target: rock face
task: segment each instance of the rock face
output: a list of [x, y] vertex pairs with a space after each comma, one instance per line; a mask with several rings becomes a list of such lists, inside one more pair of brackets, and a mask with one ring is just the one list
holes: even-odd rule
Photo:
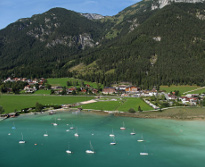
[[98, 20], [103, 18], [105, 17], [99, 14], [85, 13], [81, 13], [81, 15], [91, 20]]
[[178, 3], [200, 3], [205, 2], [205, 0], [157, 0], [153, 2], [152, 6], [152, 10], [154, 10], [158, 8], [160, 8], [160, 9], [166, 6], [167, 5], [168, 5], [173, 2]]

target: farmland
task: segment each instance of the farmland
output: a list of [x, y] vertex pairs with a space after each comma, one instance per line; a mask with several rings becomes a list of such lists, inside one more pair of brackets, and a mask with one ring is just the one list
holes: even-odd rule
[[121, 111], [128, 112], [129, 109], [132, 108], [136, 111], [137, 111], [139, 106], [140, 106], [142, 110], [146, 111], [149, 110], [153, 110], [153, 108], [146, 104], [142, 99], [138, 98], [129, 98], [121, 99], [117, 98], [116, 101], [109, 100], [105, 101], [100, 101], [95, 103], [83, 105], [82, 106], [83, 109], [92, 109], [106, 111], [104, 110], [111, 111]]
[[91, 96], [53, 96], [47, 95], [49, 96], [41, 95], [1, 95], [0, 98], [0, 105], [2, 105], [5, 111], [5, 113], [10, 113], [15, 111], [16, 109], [17, 111], [24, 108], [34, 107], [37, 102], [44, 105], [52, 105], [59, 104], [57, 105], [66, 104], [71, 104], [75, 103], [90, 100], [94, 98]]
[[172, 92], [177, 90], [182, 94], [189, 91], [199, 88], [201, 87], [195, 85], [195, 86], [184, 85], [178, 86], [172, 85], [170, 86], [160, 86], [160, 90], [164, 90], [168, 93], [172, 91]]

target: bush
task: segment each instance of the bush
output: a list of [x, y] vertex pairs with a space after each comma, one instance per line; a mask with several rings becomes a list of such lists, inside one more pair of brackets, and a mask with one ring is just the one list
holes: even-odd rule
[[132, 108], [131, 108], [127, 111], [130, 113], [136, 113], [136, 111]]
[[37, 112], [41, 112], [43, 108], [43, 105], [37, 102], [35, 108], [36, 113]]

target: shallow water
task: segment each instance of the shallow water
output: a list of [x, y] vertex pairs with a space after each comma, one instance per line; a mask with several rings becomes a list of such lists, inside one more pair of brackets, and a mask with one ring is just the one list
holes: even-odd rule
[[[203, 167], [205, 162], [205, 122], [201, 121], [182, 121], [155, 119], [142, 119], [107, 116], [83, 113], [79, 114], [72, 114], [68, 112], [64, 112], [54, 115], [38, 115], [32, 116], [26, 115], [15, 118], [11, 118], [0, 122], [0, 166], [3, 167], [42, 167], [62, 167], [66, 166], [73, 167], [85, 167], [89, 166], [94, 167], [115, 166], [120, 167], [146, 166], [159, 167], [163, 166], [170, 167]], [[91, 141], [96, 154], [90, 155], [85, 153], [85, 150], [90, 149], [89, 141]], [[112, 132], [112, 128], [114, 132], [117, 144], [113, 146], [108, 144], [114, 140], [108, 135]], [[19, 144], [18, 142], [21, 138], [21, 132], [27, 144]], [[124, 120], [126, 128], [127, 129], [123, 131], [119, 129], [122, 125]], [[55, 127], [51, 123], [55, 122], [55, 119], [62, 119], [56, 121], [59, 125]], [[65, 152], [68, 148], [74, 152], [70, 155]], [[145, 152], [149, 154], [148, 156], [141, 156], [139, 152]], [[72, 124], [75, 128], [74, 130], [66, 131]], [[134, 128], [137, 135], [131, 136], [130, 134]], [[49, 136], [44, 138], [43, 134], [47, 131]], [[77, 132], [79, 133], [79, 138], [73, 135]], [[144, 139], [144, 142], [138, 142], [137, 139]], [[12, 130], [13, 123], [17, 129]]]

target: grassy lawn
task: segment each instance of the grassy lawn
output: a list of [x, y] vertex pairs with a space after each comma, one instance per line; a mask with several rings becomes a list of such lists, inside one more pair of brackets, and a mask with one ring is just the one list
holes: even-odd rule
[[[196, 94], [205, 93], [205, 88], [202, 89], [190, 92], [190, 94]], [[189, 93], [188, 92], [188, 94], [189, 94]]]
[[36, 102], [46, 105], [51, 104], [71, 104], [73, 103], [85, 101], [93, 99], [95, 97], [77, 96], [52, 96], [34, 95], [1, 95], [0, 98], [0, 105], [2, 105], [6, 113], [14, 112], [16, 110], [14, 109], [19, 110], [24, 108], [33, 107], [35, 106]]
[[50, 95], [51, 94], [51, 90], [38, 90], [33, 94], [43, 94]]
[[[85, 81], [78, 79], [70, 78], [49, 78], [47, 79], [48, 83], [49, 84], [50, 84], [54, 86], [66, 86], [67, 88], [67, 81], [78, 81], [79, 84], [83, 81], [85, 85], [86, 84], [87, 84], [91, 86], [92, 87], [97, 89], [97, 83], [93, 82]], [[98, 85], [102, 88], [104, 87], [100, 84]], [[81, 86], [76, 86], [79, 87]]]
[[139, 106], [140, 106], [142, 110], [146, 111], [148, 110], [152, 110], [153, 108], [148, 105], [142, 100], [139, 98], [126, 98], [126, 99], [122, 101], [123, 100], [118, 99], [118, 101], [103, 101], [90, 104], [82, 105], [82, 108], [85, 109], [91, 109], [100, 110], [117, 111], [124, 111], [126, 112], [131, 108], [135, 109], [137, 111]]
[[172, 91], [178, 90], [182, 95], [184, 92], [185, 92], [199, 88], [199, 86], [193, 86], [185, 85], [179, 86], [171, 85], [170, 87], [168, 86], [160, 86], [160, 90], [164, 90], [168, 93]]
[[146, 111], [151, 110], [153, 110], [153, 108], [146, 104], [142, 99], [138, 98], [126, 98], [126, 100], [123, 104], [118, 107], [118, 110], [121, 111], [127, 111], [131, 108], [136, 109], [134, 110], [138, 111], [138, 107], [140, 106], [142, 110]]

